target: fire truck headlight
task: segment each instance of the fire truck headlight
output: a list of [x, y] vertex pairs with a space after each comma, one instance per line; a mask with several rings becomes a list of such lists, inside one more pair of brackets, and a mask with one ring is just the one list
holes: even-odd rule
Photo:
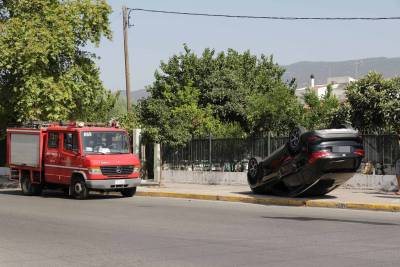
[[88, 170], [89, 174], [102, 174], [101, 169], [99, 168], [89, 168]]

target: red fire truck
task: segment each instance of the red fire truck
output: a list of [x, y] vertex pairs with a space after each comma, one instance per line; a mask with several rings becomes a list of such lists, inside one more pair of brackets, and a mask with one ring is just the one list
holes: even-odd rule
[[40, 195], [43, 188], [61, 188], [72, 197], [79, 199], [85, 199], [91, 190], [104, 192], [113, 191], [121, 192], [124, 197], [132, 197], [141, 181], [139, 173], [140, 163], [138, 157], [131, 153], [128, 135], [126, 131], [117, 127], [104, 127], [89, 125], [82, 123], [53, 123], [47, 124], [40, 123], [18, 128], [7, 128], [7, 160], [11, 171], [11, 175], [19, 179], [23, 193], [27, 195]]

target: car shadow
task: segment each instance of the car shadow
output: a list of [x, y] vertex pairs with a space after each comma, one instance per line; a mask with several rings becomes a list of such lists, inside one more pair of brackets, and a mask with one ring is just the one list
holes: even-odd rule
[[[2, 189], [1, 191], [0, 189], [0, 194], [7, 195], [12, 195], [24, 197], [32, 197], [53, 198], [75, 200], [77, 200], [67, 195], [62, 191], [58, 190], [44, 190], [41, 195], [37, 196], [30, 196], [24, 195], [20, 189]], [[112, 199], [119, 199], [124, 198], [124, 197], [117, 193], [108, 193], [103, 194], [94, 192], [96, 193], [90, 193], [88, 197], [85, 201], [90, 200]]]
[[307, 222], [322, 221], [329, 222], [350, 223], [366, 224], [370, 225], [385, 226], [396, 226], [400, 225], [400, 224], [393, 223], [375, 222], [365, 221], [351, 220], [339, 219], [323, 218], [303, 217], [282, 217], [266, 216], [262, 216], [262, 218], [268, 219], [285, 220], [298, 221]]
[[335, 199], [338, 197], [330, 195], [326, 195], [315, 197], [297, 197], [281, 196], [269, 194], [256, 194], [250, 191], [243, 191], [241, 192], [232, 192], [234, 193], [248, 196], [253, 197], [263, 197], [282, 198], [286, 198], [297, 199], [302, 200], [302, 199], [306, 200], [323, 199]]

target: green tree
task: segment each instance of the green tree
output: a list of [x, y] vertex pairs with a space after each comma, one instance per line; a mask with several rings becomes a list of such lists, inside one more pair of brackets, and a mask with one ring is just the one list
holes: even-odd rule
[[140, 109], [140, 118], [143, 126], [145, 124], [145, 135], [153, 141], [176, 146], [182, 145], [195, 136], [203, 135], [211, 132], [215, 121], [210, 108], [200, 108], [198, 104], [200, 93], [198, 89], [193, 88], [190, 84], [178, 90], [170, 88], [164, 88], [161, 98], [149, 98], [141, 101], [139, 105]]
[[136, 129], [141, 128], [137, 110], [137, 108], [136, 106], [132, 106], [132, 108], [130, 112], [129, 113], [125, 112], [120, 114], [116, 117], [111, 117], [114, 118], [119, 122], [121, 127], [130, 131], [134, 129]]
[[358, 129], [364, 131], [385, 131], [388, 127], [388, 120], [391, 108], [393, 105], [394, 95], [396, 94], [392, 89], [397, 80], [393, 81], [388, 80], [384, 80], [382, 75], [377, 73], [372, 72], [361, 79], [350, 84], [346, 89], [346, 93], [349, 105], [350, 105], [350, 118], [353, 125]]
[[301, 104], [291, 90], [290, 90], [285, 86], [281, 85], [271, 89], [265, 93], [259, 93], [253, 94], [248, 97], [248, 103], [246, 111], [247, 117], [252, 134], [261, 135], [266, 132], [271, 131], [277, 134], [285, 134], [293, 127], [298, 124], [301, 118], [302, 108]]
[[332, 85], [328, 85], [326, 92], [322, 97], [319, 97], [315, 91], [308, 89], [306, 91], [304, 98], [305, 105], [303, 114], [302, 123], [306, 128], [311, 129], [316, 129], [329, 128], [332, 124], [334, 117], [338, 110], [340, 105], [339, 101], [336, 97], [332, 92]]
[[0, 0], [0, 104], [3, 113], [7, 114], [6, 122], [17, 122], [29, 120], [63, 120], [70, 119], [93, 120], [106, 120], [105, 116], [115, 103], [115, 97], [105, 89], [99, 78], [99, 70], [94, 63], [95, 55], [83, 50], [86, 44], [92, 43], [98, 46], [102, 37], [111, 38], [111, 33], [108, 16], [112, 10], [104, 0], [22, 0], [16, 1]]
[[389, 80], [389, 86], [386, 91], [386, 100], [383, 104], [384, 113], [386, 124], [386, 130], [398, 133], [400, 133], [400, 77], [396, 77]]
[[[248, 51], [239, 53], [232, 49], [218, 53], [211, 49], [205, 49], [199, 57], [185, 45], [184, 52], [171, 57], [167, 63], [162, 62], [160, 68], [155, 74], [155, 82], [148, 89], [151, 95], [149, 99], [143, 101], [140, 107], [143, 123], [148, 129], [149, 136], [161, 137], [165, 140], [172, 140], [169, 138], [179, 138], [185, 141], [195, 135], [202, 136], [210, 134], [221, 136], [232, 134], [236, 136], [243, 136], [269, 129], [277, 125], [285, 127], [288, 117], [283, 119], [276, 115], [278, 109], [283, 108], [282, 102], [288, 105], [285, 110], [295, 110], [299, 107], [294, 96], [294, 81], [286, 83], [281, 80], [285, 70], [273, 62], [273, 58], [265, 56], [258, 57], [253, 55]], [[190, 115], [201, 119], [195, 119], [198, 123], [185, 126], [177, 125], [174, 120], [178, 120], [179, 115], [190, 106]], [[182, 103], [180, 94], [189, 95], [188, 90], [192, 92], [192, 101], [189, 106]], [[269, 113], [274, 114], [273, 119], [278, 121], [264, 121], [271, 118]], [[262, 106], [264, 101], [269, 101], [267, 106]], [[252, 108], [261, 109], [255, 112]], [[283, 101], [282, 97], [289, 97]], [[271, 99], [280, 99], [275, 102]], [[186, 121], [191, 122], [193, 117]], [[183, 121], [183, 117], [179, 121]]]
[[344, 102], [339, 104], [339, 106], [335, 109], [333, 110], [329, 119], [330, 122], [332, 127], [343, 124], [351, 124], [351, 108], [350, 104], [346, 101]]

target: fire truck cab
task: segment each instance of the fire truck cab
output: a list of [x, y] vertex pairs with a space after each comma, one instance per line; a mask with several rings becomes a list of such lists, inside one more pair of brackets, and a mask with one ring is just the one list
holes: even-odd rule
[[82, 123], [70, 123], [66, 124], [54, 124], [40, 125], [36, 127], [7, 128], [7, 159], [12, 175], [19, 179], [23, 193], [29, 195], [40, 195], [43, 188], [61, 188], [71, 196], [78, 199], [86, 199], [90, 191], [117, 191], [127, 198], [134, 195], [137, 187], [140, 183], [140, 161], [137, 156], [131, 153], [128, 135], [126, 131], [117, 127], [109, 127], [89, 126]]

